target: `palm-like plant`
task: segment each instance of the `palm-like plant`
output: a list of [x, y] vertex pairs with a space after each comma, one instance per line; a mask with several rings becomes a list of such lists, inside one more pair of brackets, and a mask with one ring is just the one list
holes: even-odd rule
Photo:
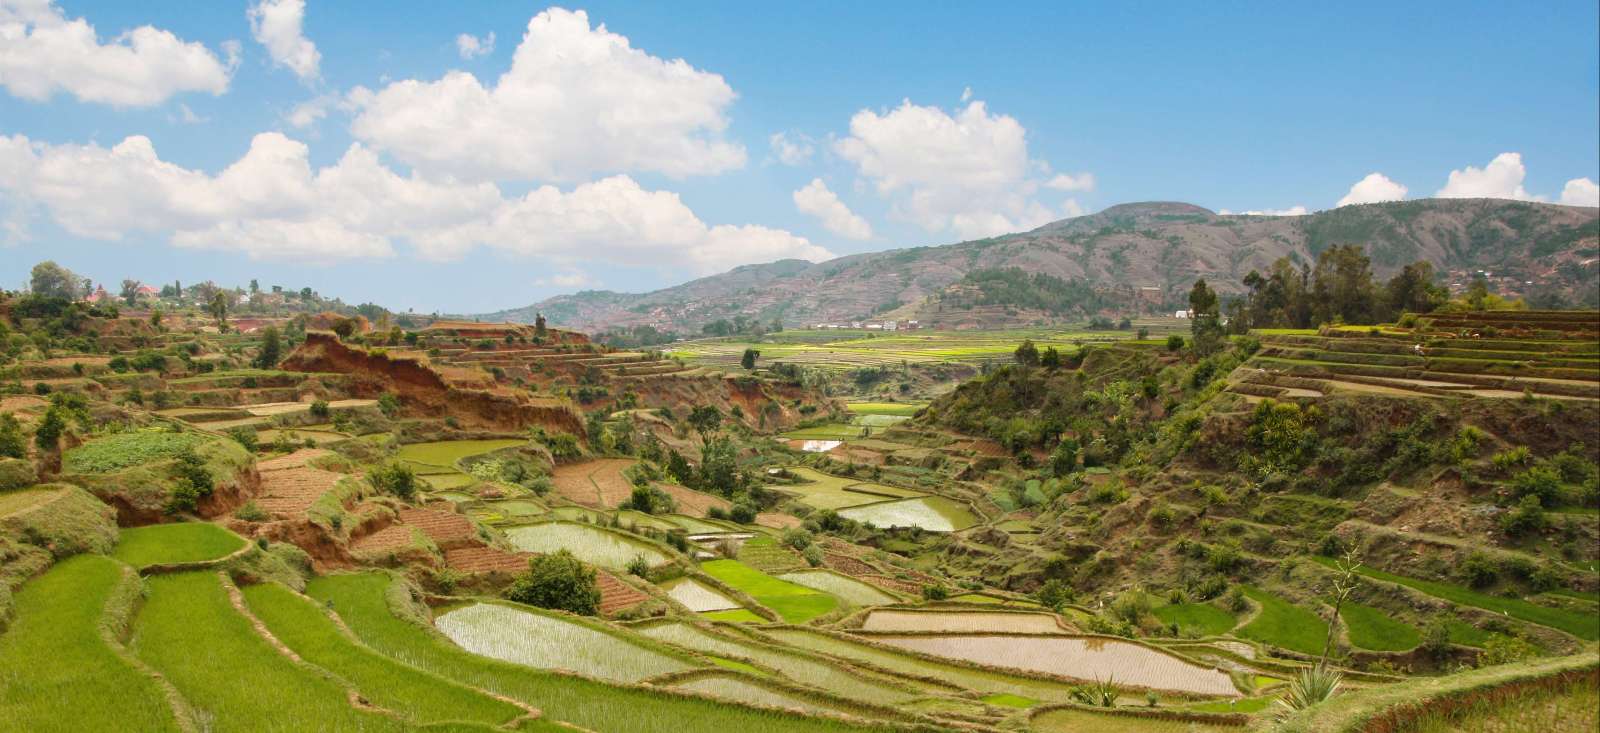
[[1077, 701], [1085, 705], [1101, 707], [1114, 707], [1119, 697], [1119, 691], [1115, 685], [1113, 676], [1103, 680], [1096, 679], [1092, 684], [1074, 686], [1069, 694]]
[[1320, 663], [1312, 667], [1302, 670], [1290, 683], [1287, 690], [1279, 700], [1279, 704], [1291, 711], [1303, 710], [1331, 698], [1342, 684], [1343, 673]]

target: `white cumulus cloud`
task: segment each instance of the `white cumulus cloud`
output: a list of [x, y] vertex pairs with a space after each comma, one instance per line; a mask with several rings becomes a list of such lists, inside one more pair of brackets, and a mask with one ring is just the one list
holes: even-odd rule
[[1498, 155], [1483, 169], [1470, 166], [1450, 172], [1445, 186], [1435, 194], [1441, 198], [1498, 198], [1522, 200], [1540, 200], [1527, 192], [1523, 187], [1526, 171], [1520, 153], [1506, 152]]
[[[571, 266], [582, 261], [687, 268], [701, 274], [778, 258], [828, 259], [832, 253], [788, 232], [757, 226], [710, 225], [699, 219], [673, 192], [646, 190], [628, 176], [613, 176], [565, 191], [547, 185], [510, 199], [494, 185], [400, 175], [382, 163], [377, 153], [357, 142], [333, 165], [313, 170], [306, 145], [278, 133], [257, 134], [245, 155], [215, 175], [162, 161], [148, 137], [132, 136], [113, 146], [37, 143], [22, 135], [0, 136], [0, 195], [24, 210], [45, 212], [68, 233], [115, 242], [137, 232], [164, 235], [174, 246], [240, 252], [252, 258], [317, 263], [392, 256], [402, 241], [426, 258], [453, 259], [479, 247]], [[25, 232], [25, 222], [7, 221], [8, 232]]]
[[983, 101], [972, 101], [952, 115], [936, 107], [915, 105], [905, 99], [897, 109], [881, 112], [861, 110], [850, 119], [849, 136], [835, 142], [834, 151], [855, 165], [859, 174], [870, 181], [880, 195], [892, 201], [891, 213], [897, 218], [915, 223], [931, 232], [949, 231], [970, 239], [1033, 228], [1064, 215], [1034, 198], [1041, 186], [1071, 190], [1089, 190], [1093, 185], [1092, 175], [1058, 176], [1041, 181], [1031, 177], [1034, 171], [1050, 172], [1048, 164], [1029, 160], [1025, 128], [1011, 116], [989, 113]]
[[1284, 216], [1301, 216], [1309, 213], [1307, 208], [1303, 205], [1296, 205], [1283, 209], [1270, 209], [1248, 210], [1238, 212], [1234, 212], [1227, 209], [1222, 209], [1217, 213], [1224, 215], [1267, 216], [1279, 217]]
[[459, 56], [466, 61], [477, 57], [487, 55], [493, 52], [495, 47], [495, 34], [491, 31], [485, 36], [481, 38], [465, 33], [459, 34], [456, 39], [456, 43]]
[[1390, 179], [1381, 173], [1373, 172], [1351, 186], [1347, 194], [1336, 203], [1336, 207], [1351, 205], [1403, 200], [1408, 192], [1407, 187]]
[[1560, 196], [1560, 203], [1572, 206], [1580, 206], [1595, 207], [1600, 206], [1600, 184], [1588, 178], [1578, 178], [1567, 181]]
[[254, 39], [265, 47], [274, 63], [289, 69], [304, 82], [318, 78], [321, 55], [314, 43], [304, 36], [303, 29], [305, 10], [305, 0], [261, 0], [246, 11]]
[[771, 135], [769, 139], [769, 144], [773, 153], [779, 162], [789, 166], [799, 166], [809, 161], [814, 153], [814, 146], [811, 138], [803, 134], [798, 133], [792, 134], [780, 131]]
[[536, 285], [566, 288], [573, 288], [592, 287], [600, 284], [584, 272], [575, 270], [555, 274], [545, 277], [538, 278], [534, 281]]
[[146, 107], [159, 104], [182, 92], [202, 92], [219, 95], [227, 90], [237, 57], [236, 46], [224, 47], [225, 60], [200, 43], [183, 41], [171, 32], [147, 25], [128, 30], [102, 44], [94, 27], [83, 18], [67, 19], [59, 7], [48, 0], [0, 0], [0, 85], [19, 98], [43, 102], [57, 93], [68, 93], [80, 101], [124, 107]]
[[857, 240], [864, 240], [872, 238], [872, 228], [866, 220], [852, 212], [820, 178], [815, 178], [806, 186], [792, 193], [795, 206], [802, 212], [818, 218], [826, 229], [842, 237]]
[[677, 177], [719, 173], [745, 165], [745, 148], [722, 137], [727, 124], [724, 113], [736, 95], [720, 75], [696, 69], [683, 60], [664, 60], [632, 47], [627, 38], [590, 24], [586, 12], [551, 8], [533, 17], [506, 73], [490, 86], [467, 72], [455, 71], [436, 81], [401, 80], [374, 91], [359, 89], [350, 96], [360, 111], [350, 127], [356, 137], [425, 172], [476, 180], [540, 180], [571, 182], [620, 171], [650, 171]]

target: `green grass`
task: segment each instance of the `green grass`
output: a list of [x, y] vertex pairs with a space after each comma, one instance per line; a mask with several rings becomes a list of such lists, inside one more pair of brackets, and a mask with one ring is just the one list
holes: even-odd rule
[[1169, 624], [1176, 623], [1181, 630], [1203, 636], [1212, 636], [1224, 634], [1232, 630], [1237, 624], [1235, 617], [1222, 609], [1207, 603], [1182, 603], [1164, 606], [1154, 609], [1153, 614], [1163, 622]]
[[15, 597], [15, 617], [0, 638], [0, 731], [68, 731], [175, 730], [177, 724], [158, 684], [108, 647], [99, 632], [108, 603], [130, 604], [131, 597], [116, 598], [123, 570], [117, 562], [99, 555], [81, 555], [61, 562], [47, 572], [23, 585]]
[[852, 402], [846, 404], [847, 409], [854, 414], [863, 415], [913, 416], [919, 410], [927, 405], [923, 403], [897, 403], [875, 402]]
[[1093, 731], [1097, 733], [1204, 733], [1219, 732], [1238, 733], [1243, 730], [1236, 726], [1225, 726], [1150, 717], [1140, 717], [1094, 712], [1090, 710], [1072, 708], [1050, 711], [1031, 718], [1031, 729], [1040, 733], [1078, 733], [1082, 731]]
[[382, 653], [457, 682], [511, 697], [540, 708], [549, 720], [569, 722], [595, 731], [636, 731], [640, 733], [724, 733], [748, 730], [794, 733], [867, 729], [832, 721], [786, 715], [637, 688], [618, 687], [473, 655], [451, 644], [440, 635], [419, 623], [396, 616], [386, 600], [393, 579], [381, 573], [319, 577], [308, 586], [309, 595], [331, 605], [365, 644]]
[[758, 602], [776, 612], [786, 623], [803, 623], [834, 610], [838, 605], [838, 600], [832, 596], [792, 583], [775, 578], [735, 560], [715, 560], [701, 564], [702, 571], [736, 589], [748, 594]]
[[781, 434], [784, 438], [804, 440], [850, 440], [862, 437], [864, 430], [863, 426], [838, 423], [830, 423], [791, 431]]
[[469, 720], [497, 726], [525, 714], [521, 708], [478, 691], [396, 662], [361, 645], [341, 632], [317, 604], [283, 586], [276, 584], [259, 584], [243, 590], [250, 609], [277, 638], [308, 662], [321, 667], [354, 684], [368, 700], [421, 723], [452, 720]]
[[312, 670], [295, 664], [270, 646], [232, 606], [217, 574], [201, 571], [148, 578], [149, 597], [136, 622], [132, 645], [139, 657], [163, 674], [208, 723], [210, 731], [329, 730], [401, 731], [407, 728], [400, 721], [352, 708], [343, 688]]
[[162, 430], [140, 430], [99, 438], [67, 451], [63, 458], [63, 471], [70, 473], [111, 473], [135, 466], [170, 459], [187, 449], [191, 449], [213, 438], [198, 433], [175, 433]]
[[[1565, 609], [1543, 607], [1515, 598], [1504, 598], [1480, 593], [1456, 585], [1401, 576], [1363, 566], [1357, 572], [1367, 577], [1406, 586], [1458, 604], [1480, 608], [1510, 616], [1517, 619], [1561, 630], [1588, 641], [1600, 640], [1600, 615], [1582, 613]], [[1316, 561], [1330, 567], [1335, 566], [1332, 559], [1317, 556]]]
[[1040, 702], [1034, 699], [1007, 693], [999, 693], [984, 696], [982, 699], [985, 703], [998, 706], [1016, 708], [1025, 708], [1032, 707]]
[[1265, 695], [1256, 697], [1241, 698], [1236, 700], [1226, 700], [1212, 701], [1189, 706], [1184, 709], [1200, 712], [1225, 713], [1256, 713], [1265, 710], [1277, 699], [1277, 695]]
[[61, 488], [52, 488], [41, 487], [23, 489], [7, 492], [0, 492], [0, 517], [4, 517], [43, 502], [49, 499], [61, 491]]
[[1327, 624], [1313, 612], [1294, 605], [1274, 595], [1250, 586], [1242, 586], [1246, 596], [1261, 606], [1261, 612], [1250, 622], [1236, 631], [1239, 636], [1259, 641], [1306, 654], [1318, 654], [1322, 652], [1328, 631]]
[[1405, 651], [1416, 647], [1421, 642], [1421, 634], [1415, 627], [1392, 619], [1386, 611], [1371, 607], [1347, 602], [1340, 610], [1341, 617], [1347, 628], [1350, 644], [1359, 648], [1378, 651]]
[[410, 444], [402, 446], [396, 454], [397, 459], [406, 462], [446, 468], [453, 468], [460, 459], [524, 444], [528, 441], [513, 439], [487, 439], [485, 440], [468, 440], [444, 441]]
[[1454, 643], [1477, 647], [1481, 647], [1493, 637], [1491, 633], [1478, 628], [1470, 624], [1456, 620], [1446, 620], [1446, 626], [1449, 632], [1449, 640]]
[[121, 531], [119, 542], [113, 554], [116, 558], [139, 568], [159, 564], [193, 562], [223, 558], [245, 546], [246, 541], [236, 534], [220, 526], [204, 522], [187, 522], [126, 529]]
[[1600, 688], [1585, 679], [1574, 684], [1554, 689], [1542, 687], [1508, 698], [1485, 697], [1451, 711], [1425, 714], [1406, 729], [1414, 733], [1500, 733], [1510, 731], [1539, 731], [1543, 733], [1592, 733], [1600, 716]]

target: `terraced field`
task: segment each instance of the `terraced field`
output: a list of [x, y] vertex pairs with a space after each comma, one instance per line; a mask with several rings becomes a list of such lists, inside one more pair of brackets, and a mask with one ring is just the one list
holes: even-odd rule
[[622, 474], [623, 470], [635, 464], [635, 460], [609, 458], [560, 465], [556, 467], [552, 480], [556, 490], [559, 494], [576, 503], [594, 508], [607, 509], [615, 508], [629, 498], [633, 488], [631, 482]]
[[1067, 632], [1052, 614], [1039, 613], [882, 609], [870, 611], [863, 621], [861, 628], [866, 631], [959, 632], [998, 632], [1024, 634], [1063, 634]]
[[1327, 633], [1327, 624], [1316, 614], [1262, 590], [1247, 586], [1243, 588], [1245, 595], [1261, 608], [1255, 618], [1237, 630], [1240, 637], [1252, 639], [1307, 654], [1319, 654], [1323, 649]]
[[519, 550], [536, 553], [552, 553], [565, 548], [583, 562], [612, 570], [623, 571], [634, 557], [643, 557], [651, 566], [667, 562], [669, 558], [664, 552], [642, 541], [634, 540], [614, 532], [583, 524], [557, 521], [505, 529], [506, 538]]
[[1127, 685], [1205, 695], [1229, 696], [1238, 694], [1228, 675], [1216, 670], [1198, 666], [1140, 644], [1100, 637], [1006, 636], [979, 634], [901, 636], [874, 633], [871, 640], [912, 651], [987, 665], [1045, 673], [1087, 681], [1112, 679]]
[[921, 493], [896, 487], [826, 474], [804, 467], [796, 467], [785, 469], [800, 479], [803, 483], [781, 485], [777, 489], [799, 495], [801, 501], [816, 508], [837, 510], [896, 498], [912, 498], [925, 496]]
[[776, 577], [785, 581], [817, 590], [840, 599], [853, 606], [867, 606], [889, 604], [898, 602], [899, 598], [877, 587], [842, 574], [826, 570], [807, 570], [782, 574]]
[[625, 682], [635, 682], [656, 675], [686, 670], [696, 666], [692, 658], [675, 656], [626, 640], [617, 634], [599, 630], [570, 618], [492, 603], [475, 603], [440, 614], [434, 622], [438, 629], [463, 649], [484, 656], [540, 669], [562, 669], [597, 678]]
[[925, 496], [897, 501], [881, 502], [845, 508], [838, 511], [841, 516], [870, 525], [883, 528], [898, 527], [915, 527], [932, 532], [950, 532], [968, 528], [977, 523], [977, 519], [968, 507], [957, 501], [940, 496]]
[[780, 580], [736, 560], [715, 560], [701, 564], [702, 571], [733, 588], [749, 595], [762, 605], [776, 612], [786, 623], [803, 623], [834, 610], [840, 602], [832, 596], [800, 585]]
[[973, 363], [1007, 360], [1024, 339], [1031, 339], [1041, 350], [1052, 345], [1063, 353], [1074, 351], [1082, 344], [1105, 342], [1132, 338], [1133, 332], [1081, 331], [1050, 329], [1023, 329], [996, 331], [967, 331], [921, 330], [886, 332], [863, 330], [838, 329], [834, 330], [791, 330], [768, 334], [758, 342], [712, 339], [675, 344], [668, 355], [695, 365], [730, 370], [738, 369], [740, 359], [747, 347], [761, 351], [761, 363], [777, 362], [840, 370], [867, 367], [898, 367], [906, 363]]
[[244, 547], [247, 541], [219, 525], [203, 522], [188, 522], [121, 529], [119, 543], [113, 555], [121, 561], [140, 568], [157, 564], [184, 563], [220, 559]]
[[739, 608], [739, 604], [712, 588], [691, 578], [683, 577], [663, 585], [669, 596], [690, 610], [696, 612], [727, 610]]

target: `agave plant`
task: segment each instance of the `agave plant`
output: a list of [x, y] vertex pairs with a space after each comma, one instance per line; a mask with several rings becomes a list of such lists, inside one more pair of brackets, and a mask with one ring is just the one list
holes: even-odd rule
[[1070, 694], [1074, 700], [1085, 705], [1101, 707], [1114, 707], [1119, 696], [1119, 692], [1114, 683], [1114, 676], [1103, 680], [1096, 679], [1094, 683], [1076, 686], [1071, 689]]
[[1342, 681], [1343, 673], [1319, 663], [1312, 667], [1303, 670], [1291, 681], [1287, 690], [1279, 700], [1279, 704], [1291, 711], [1303, 710], [1331, 698], [1337, 691]]

